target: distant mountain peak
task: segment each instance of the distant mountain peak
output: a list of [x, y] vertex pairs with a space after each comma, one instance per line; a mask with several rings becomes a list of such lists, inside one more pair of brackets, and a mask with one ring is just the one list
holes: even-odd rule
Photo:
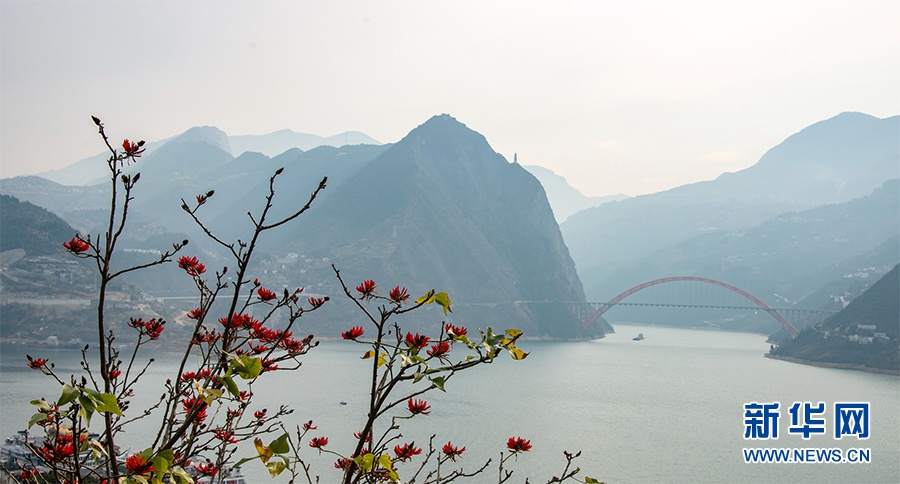
[[228, 136], [224, 131], [212, 126], [197, 126], [189, 129], [182, 134], [172, 139], [171, 143], [194, 142], [200, 142], [209, 144], [220, 149], [225, 152], [231, 153], [231, 148]]

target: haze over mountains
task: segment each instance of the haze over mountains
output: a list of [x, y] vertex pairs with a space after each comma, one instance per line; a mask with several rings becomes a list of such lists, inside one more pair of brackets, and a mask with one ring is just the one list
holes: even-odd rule
[[[180, 209], [181, 201], [215, 188], [216, 194], [199, 212], [209, 226], [229, 240], [247, 234], [249, 223], [246, 213], [261, 208], [271, 174], [280, 166], [286, 169], [276, 183], [275, 215], [287, 214], [303, 204], [324, 175], [329, 183], [308, 213], [262, 244], [267, 255], [259, 263], [268, 285], [306, 286], [310, 292], [334, 295], [338, 290], [330, 263], [335, 263], [351, 284], [372, 277], [384, 292], [399, 283], [418, 293], [432, 288], [449, 291], [454, 302], [453, 317], [467, 324], [491, 323], [524, 329], [529, 336], [586, 337], [563, 302], [604, 301], [632, 286], [661, 276], [688, 275], [720, 279], [774, 304], [815, 308], [851, 299], [900, 261], [900, 139], [900, 117], [881, 119], [858, 113], [845, 113], [802, 130], [767, 152], [757, 164], [740, 172], [650, 195], [609, 201], [583, 196], [549, 170], [510, 163], [492, 149], [485, 138], [448, 115], [435, 116], [393, 145], [360, 144], [281, 149], [307, 136], [284, 131], [265, 136], [233, 137], [214, 127], [198, 127], [162, 142], [148, 143], [148, 153], [127, 170], [141, 173], [126, 247], [152, 251], [187, 236], [191, 254], [203, 257], [212, 266], [227, 263]], [[0, 179], [0, 192], [51, 210], [82, 233], [97, 234], [107, 209], [109, 182], [68, 186], [39, 177]], [[170, 282], [178, 273], [168, 268], [139, 280], [150, 294], [189, 289]], [[732, 322], [728, 328], [775, 331], [778, 323], [764, 318], [762, 322]], [[67, 168], [69, 174], [84, 170], [89, 158]], [[370, 139], [350, 133], [339, 135], [352, 142]], [[91, 161], [103, 170], [103, 156]]]
[[[227, 263], [181, 210], [181, 200], [214, 188], [216, 193], [199, 213], [210, 228], [227, 239], [246, 236], [249, 223], [245, 213], [258, 211], [268, 190], [269, 176], [280, 167], [286, 167], [277, 184], [273, 216], [285, 215], [301, 207], [322, 177], [328, 175], [328, 186], [307, 214], [263, 242], [261, 248], [270, 255], [259, 262], [267, 285], [306, 286], [310, 292], [335, 296], [341, 291], [329, 264], [335, 263], [352, 285], [363, 279], [375, 279], [385, 291], [398, 284], [422, 293], [432, 288], [449, 292], [455, 305], [449, 320], [472, 326], [518, 327], [532, 336], [578, 337], [586, 335], [572, 312], [562, 303], [585, 301], [582, 288], [540, 183], [518, 164], [512, 164], [492, 150], [485, 139], [448, 115], [436, 116], [393, 145], [359, 145], [288, 150], [273, 158], [252, 151], [233, 158], [228, 135], [213, 127], [196, 127], [158, 147], [126, 170], [143, 175], [134, 202], [127, 248], [151, 251], [163, 239], [191, 239], [190, 252], [203, 258], [211, 268]], [[2, 180], [2, 191], [50, 207], [84, 233], [98, 233], [108, 189], [107, 184], [76, 187], [62, 186], [35, 176]], [[143, 283], [148, 293], [180, 288], [164, 285], [165, 278], [154, 269]]]

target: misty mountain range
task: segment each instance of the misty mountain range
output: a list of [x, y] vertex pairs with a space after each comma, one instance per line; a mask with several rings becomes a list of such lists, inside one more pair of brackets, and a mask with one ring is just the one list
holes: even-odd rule
[[[272, 285], [301, 286], [329, 295], [337, 290], [329, 264], [335, 263], [351, 281], [370, 277], [385, 285], [447, 290], [454, 299], [453, 317], [468, 324], [485, 320], [523, 329], [531, 336], [586, 336], [563, 302], [604, 301], [640, 282], [675, 275], [693, 275], [726, 281], [772, 303], [823, 306], [858, 293], [900, 261], [900, 182], [899, 117], [880, 119], [858, 113], [845, 113], [806, 128], [767, 152], [755, 166], [711, 180], [639, 197], [586, 198], [549, 170], [510, 163], [494, 151], [485, 138], [448, 115], [436, 116], [393, 145], [368, 144], [366, 135], [342, 134], [349, 146], [288, 147], [307, 135], [281, 131], [264, 136], [229, 136], [214, 127], [198, 127], [162, 142], [148, 143], [148, 153], [128, 170], [142, 172], [126, 246], [144, 251], [166, 246], [166, 240], [191, 239], [191, 254], [204, 257], [213, 266], [225, 260], [180, 211], [181, 201], [215, 188], [216, 194], [200, 211], [205, 221], [226, 239], [242, 236], [250, 225], [245, 212], [260, 209], [273, 171], [286, 167], [276, 186], [275, 214], [286, 214], [303, 204], [323, 176], [328, 176], [328, 187], [306, 215], [262, 243], [266, 254], [259, 266]], [[106, 209], [109, 182], [91, 185], [98, 177], [91, 172], [91, 182], [65, 186], [42, 177], [20, 177], [0, 180], [0, 192], [48, 209], [83, 233], [98, 233]], [[176, 273], [168, 267], [146, 277], [147, 292], [157, 292]], [[90, 162], [104, 168], [100, 155], [56, 172], [72, 175]], [[746, 330], [774, 331], [778, 326], [773, 320]]]

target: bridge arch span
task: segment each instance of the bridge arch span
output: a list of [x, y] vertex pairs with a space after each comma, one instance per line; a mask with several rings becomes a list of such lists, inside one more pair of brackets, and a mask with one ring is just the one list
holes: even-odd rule
[[702, 277], [684, 276], [676, 276], [657, 279], [640, 284], [629, 289], [616, 296], [609, 301], [601, 305], [599, 309], [590, 315], [583, 323], [583, 327], [586, 329], [592, 325], [607, 311], [616, 304], [631, 295], [641, 290], [655, 285], [677, 281], [689, 281], [702, 282], [711, 284], [728, 289], [746, 298], [773, 316], [793, 338], [800, 332], [794, 326], [774, 309], [760, 299], [745, 291], [732, 285], [716, 280]]

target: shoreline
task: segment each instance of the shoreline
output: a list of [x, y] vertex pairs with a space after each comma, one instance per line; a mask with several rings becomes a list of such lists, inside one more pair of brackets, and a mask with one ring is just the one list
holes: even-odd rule
[[867, 367], [863, 365], [846, 363], [839, 363], [819, 362], [787, 356], [764, 354], [764, 357], [774, 359], [816, 367], [851, 370], [861, 371], [871, 373], [885, 374], [897, 376], [900, 376], [900, 371], [896, 370], [876, 368]]

